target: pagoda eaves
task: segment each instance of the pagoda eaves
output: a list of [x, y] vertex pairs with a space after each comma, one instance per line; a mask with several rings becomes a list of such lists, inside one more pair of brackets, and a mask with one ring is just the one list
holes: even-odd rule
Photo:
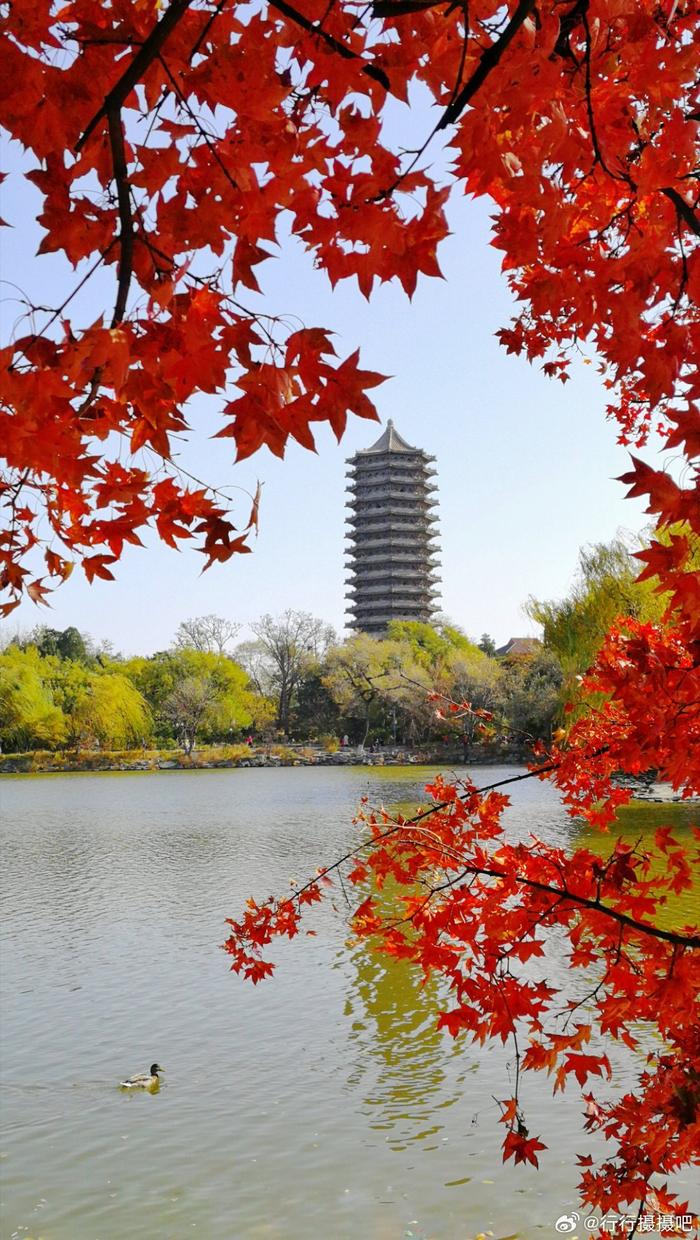
[[437, 595], [435, 491], [433, 457], [407, 443], [389, 420], [383, 434], [371, 447], [358, 451], [348, 462], [349, 553], [349, 603], [350, 627], [379, 637], [393, 620], [410, 620], [429, 623], [434, 614]]

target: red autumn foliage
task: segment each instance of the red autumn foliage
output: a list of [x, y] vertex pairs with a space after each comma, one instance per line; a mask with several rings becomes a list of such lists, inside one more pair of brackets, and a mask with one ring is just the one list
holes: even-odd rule
[[[690, 559], [700, 537], [700, 208], [698, 160], [700, 9], [688, 0], [472, 0], [468, 5], [424, 0], [378, 0], [359, 8], [348, 0], [262, 0], [258, 6], [185, 0], [125, 2], [15, 0], [4, 10], [0, 68], [2, 124], [27, 152], [27, 176], [42, 199], [40, 253], [61, 253], [77, 270], [56, 307], [29, 306], [15, 339], [3, 350], [0, 407], [6, 527], [0, 538], [5, 615], [25, 592], [37, 602], [80, 561], [88, 576], [110, 579], [123, 549], [152, 524], [170, 546], [193, 538], [211, 564], [246, 550], [258, 503], [235, 530], [227, 500], [174, 468], [170, 451], [198, 394], [216, 396], [239, 459], [266, 445], [280, 456], [290, 438], [311, 449], [313, 422], [328, 421], [340, 437], [349, 413], [375, 417], [367, 392], [381, 377], [362, 370], [357, 355], [338, 361], [326, 328], [289, 332], [285, 322], [250, 310], [244, 299], [287, 224], [333, 283], [352, 276], [368, 297], [376, 281], [398, 280], [411, 295], [419, 274], [436, 275], [447, 193], [455, 182], [495, 203], [494, 241], [520, 312], [500, 334], [503, 344], [565, 382], [572, 354], [588, 349], [599, 366], [622, 441], [641, 449], [652, 428], [664, 438], [676, 467], [661, 470], [636, 456], [623, 480], [665, 532], [639, 558], [670, 601], [664, 628], [627, 622], [612, 630], [587, 679], [596, 704], [540, 762], [535, 776], [554, 780], [570, 813], [608, 831], [627, 794], [615, 777], [654, 768], [686, 797], [700, 793], [700, 585]], [[582, 1158], [581, 1200], [609, 1209], [634, 1201], [664, 1213], [678, 1206], [663, 1185], [668, 1174], [697, 1158], [700, 1132], [699, 932], [696, 926], [665, 927], [659, 915], [667, 896], [689, 889], [698, 860], [663, 828], [651, 849], [614, 842], [609, 855], [505, 840], [500, 820], [506, 799], [499, 791], [436, 784], [437, 807], [410, 822], [368, 812], [345, 879], [359, 888], [354, 932], [450, 984], [451, 1002], [439, 1019], [452, 1034], [515, 1041], [519, 1070], [546, 1070], [558, 1090], [573, 1080], [584, 1093], [585, 1124], [607, 1135], [612, 1152], [597, 1168]], [[254, 903], [230, 926], [233, 967], [256, 981], [272, 972], [261, 952], [276, 935], [296, 935], [302, 906], [323, 896], [317, 877], [292, 899]], [[593, 1034], [635, 1045], [640, 1022], [658, 1031], [659, 1049], [640, 1070], [636, 1094], [600, 1101], [590, 1091], [610, 1067]], [[595, 977], [587, 1002], [579, 1007], [548, 984], [541, 960], [550, 933], [565, 941], [571, 970]], [[437, 105], [436, 120], [406, 153], [389, 120], [417, 82]], [[535, 1163], [544, 1143], [529, 1133], [516, 1091], [503, 1105], [505, 1158]], [[85, 323], [74, 310], [83, 287], [97, 274], [114, 282], [109, 304]], [[381, 889], [389, 881], [403, 910], [388, 917]], [[449, 146], [451, 172], [431, 157], [441, 141]]]
[[[224, 421], [220, 435], [233, 437], [239, 460], [266, 446], [281, 456], [290, 437], [312, 449], [314, 421], [327, 421], [340, 436], [349, 412], [376, 417], [366, 393], [380, 378], [359, 368], [357, 355], [339, 362], [325, 328], [289, 332], [286, 321], [247, 308], [244, 290], [258, 290], [258, 271], [288, 227], [333, 282], [352, 276], [368, 297], [375, 282], [398, 279], [410, 295], [419, 274], [438, 275], [437, 247], [448, 230], [443, 206], [454, 183], [495, 203], [494, 241], [522, 310], [501, 336], [507, 349], [541, 361], [546, 373], [566, 381], [571, 354], [584, 346], [598, 359], [623, 440], [641, 444], [649, 427], [661, 424], [671, 448], [697, 453], [698, 335], [698, 9], [686, 0], [486, 0], [446, 6], [434, 0], [378, 0], [364, 8], [321, 0], [263, 0], [255, 9], [231, 0], [140, 0], [103, 6], [92, 0], [13, 0], [4, 13], [0, 66], [2, 125], [27, 152], [24, 175], [41, 198], [42, 254], [60, 254], [77, 269], [55, 306], [26, 304], [13, 341], [2, 353], [0, 448], [7, 463], [0, 494], [10, 518], [0, 546], [6, 615], [24, 590], [40, 602], [50, 581], [61, 581], [77, 558], [89, 576], [111, 577], [111, 566], [149, 523], [170, 546], [192, 538], [210, 564], [246, 550], [258, 508], [232, 522], [229, 499], [197, 484], [171, 462], [172, 438], [185, 430], [194, 397], [218, 396]], [[633, 486], [664, 497], [663, 512], [698, 514], [697, 476], [683, 486], [637, 462]], [[408, 153], [395, 117], [417, 83], [438, 105], [435, 124], [416, 118], [418, 155]], [[697, 588], [683, 577], [684, 534], [654, 553], [647, 570], [673, 572], [675, 589], [698, 608]], [[110, 302], [81, 319], [81, 291], [97, 278], [102, 298], [112, 279]], [[450, 167], [433, 155], [446, 143]]]

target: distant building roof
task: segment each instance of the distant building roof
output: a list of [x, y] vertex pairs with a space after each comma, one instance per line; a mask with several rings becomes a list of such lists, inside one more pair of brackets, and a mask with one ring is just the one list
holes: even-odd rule
[[496, 649], [496, 656], [507, 656], [530, 655], [536, 653], [541, 647], [542, 643], [538, 638], [528, 637], [513, 637], [503, 646]]
[[420, 450], [407, 443], [397, 432], [392, 419], [388, 419], [386, 428], [378, 440], [368, 448], [359, 450], [361, 455], [390, 452], [415, 452]]

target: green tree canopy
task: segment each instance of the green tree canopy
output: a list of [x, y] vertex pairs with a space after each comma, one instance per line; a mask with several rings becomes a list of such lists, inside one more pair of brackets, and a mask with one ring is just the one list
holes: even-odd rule
[[181, 738], [189, 751], [200, 734], [208, 739], [226, 739], [230, 733], [251, 726], [258, 705], [246, 671], [235, 661], [225, 655], [185, 647], [176, 650], [158, 653], [148, 658], [137, 657], [118, 665], [144, 696], [159, 728]]
[[499, 683], [498, 704], [505, 730], [516, 742], [527, 742], [541, 740], [550, 741], [553, 729], [560, 718], [563, 701], [564, 674], [559, 660], [553, 652], [544, 649], [533, 655], [526, 655], [510, 660], [505, 667]]
[[[443, 694], [459, 704], [468, 703], [475, 710], [484, 710], [494, 713], [499, 709], [502, 701], [501, 683], [503, 679], [503, 670], [500, 664], [479, 649], [466, 650], [457, 648], [451, 654], [438, 687]], [[466, 715], [456, 720], [454, 724], [469, 741], [474, 738], [479, 720], [478, 716]]]
[[29, 747], [44, 745], [51, 748], [62, 741], [66, 734], [66, 720], [61, 709], [55, 702], [45, 678], [45, 662], [34, 646], [25, 651], [12, 644], [0, 657], [0, 736], [4, 748], [19, 750]]
[[25, 645], [35, 645], [41, 655], [48, 656], [52, 655], [64, 660], [76, 661], [85, 663], [89, 660], [88, 642], [76, 627], [70, 626], [63, 631], [41, 625], [34, 629]]
[[476, 650], [475, 646], [463, 632], [456, 626], [446, 623], [435, 625], [414, 621], [391, 621], [387, 627], [387, 639], [408, 645], [415, 662], [434, 669], [447, 660], [455, 650], [467, 652]]
[[152, 729], [152, 719], [147, 703], [133, 683], [123, 674], [111, 672], [90, 676], [87, 692], [80, 705], [78, 717], [82, 727], [83, 735], [96, 740], [104, 747], [115, 749], [128, 748], [150, 737]]
[[54, 747], [64, 743], [76, 746], [95, 743], [116, 749], [134, 744], [151, 733], [151, 717], [146, 701], [133, 683], [120, 672], [91, 668], [76, 660], [61, 657], [57, 654], [42, 655], [34, 644], [23, 649], [12, 644], [0, 658], [0, 733], [5, 747], [21, 748]]
[[342, 715], [355, 722], [358, 740], [366, 744], [371, 729], [383, 723], [389, 683], [396, 684], [405, 658], [405, 648], [397, 641], [379, 639], [364, 633], [358, 633], [343, 644], [330, 649], [326, 660], [323, 681]]
[[483, 633], [478, 644], [480, 650], [491, 658], [495, 657], [496, 653], [496, 645], [494, 639], [487, 633]]
[[99, 744], [107, 748], [119, 749], [135, 745], [151, 734], [152, 727], [150, 710], [141, 692], [122, 671], [92, 670], [76, 662], [51, 657], [45, 660], [45, 675], [54, 697], [64, 715], [67, 741], [74, 746]]
[[569, 592], [563, 599], [544, 601], [530, 597], [526, 609], [529, 616], [542, 626], [544, 646], [557, 657], [564, 671], [570, 694], [575, 691], [576, 680], [591, 664], [609, 628], [618, 617], [623, 616], [649, 621], [659, 621], [667, 604], [655, 590], [655, 582], [636, 580], [640, 570], [639, 561], [634, 558], [634, 550], [640, 550], [641, 543], [618, 536], [609, 543], [600, 543], [581, 549], [577, 574]]

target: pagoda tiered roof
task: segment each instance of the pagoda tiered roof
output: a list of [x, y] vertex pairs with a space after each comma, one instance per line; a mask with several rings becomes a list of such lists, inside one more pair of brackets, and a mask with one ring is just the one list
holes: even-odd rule
[[357, 452], [349, 461], [348, 508], [348, 599], [352, 627], [379, 635], [392, 620], [414, 620], [429, 622], [434, 613], [439, 577], [436, 571], [436, 525], [433, 457], [409, 444], [389, 421], [380, 438], [368, 448]]

